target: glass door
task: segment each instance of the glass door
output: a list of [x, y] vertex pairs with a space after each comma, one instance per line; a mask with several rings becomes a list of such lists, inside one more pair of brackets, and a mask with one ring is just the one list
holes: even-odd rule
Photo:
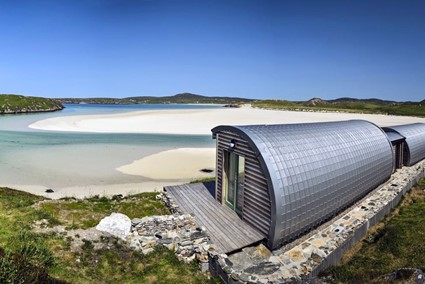
[[226, 205], [239, 214], [242, 214], [243, 202], [244, 185], [245, 165], [245, 158], [232, 152], [225, 151], [225, 201]]

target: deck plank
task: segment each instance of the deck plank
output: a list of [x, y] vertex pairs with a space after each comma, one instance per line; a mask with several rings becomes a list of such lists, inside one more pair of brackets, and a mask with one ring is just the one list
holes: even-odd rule
[[194, 214], [198, 226], [204, 226], [207, 230], [213, 242], [216, 246], [218, 251], [222, 253], [226, 253], [237, 250], [259, 241], [265, 238], [265, 236], [245, 222], [231, 209], [218, 203], [201, 182], [196, 184], [189, 184], [174, 186], [167, 186], [165, 189], [169, 195], [173, 199], [183, 212]]
[[[216, 217], [214, 210], [202, 210], [205, 209], [194, 201], [200, 201], [196, 196], [196, 189], [184, 187], [180, 189], [178, 193], [185, 198], [186, 203], [191, 205], [190, 209], [191, 213], [195, 213], [195, 218], [199, 226], [203, 226], [211, 231], [215, 232], [216, 236], [216, 242], [221, 244], [221, 246], [226, 247], [232, 247], [238, 245], [233, 240], [228, 238], [224, 235], [222, 231], [215, 221]], [[201, 204], [204, 205], [204, 203]], [[210, 213], [210, 215], [207, 214]]]

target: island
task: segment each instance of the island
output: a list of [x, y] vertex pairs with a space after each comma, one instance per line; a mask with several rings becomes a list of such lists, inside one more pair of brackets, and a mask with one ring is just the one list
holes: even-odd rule
[[38, 97], [26, 96], [10, 94], [0, 94], [0, 114], [11, 114], [26, 113], [45, 112], [49, 112], [61, 110], [64, 108], [63, 104], [59, 101], [52, 99]]

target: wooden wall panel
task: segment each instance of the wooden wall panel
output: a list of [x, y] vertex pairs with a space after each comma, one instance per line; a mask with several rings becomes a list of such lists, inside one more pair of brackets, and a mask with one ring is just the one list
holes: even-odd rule
[[216, 196], [216, 200], [221, 203], [223, 199], [223, 186], [224, 178], [223, 174], [224, 160], [224, 151], [229, 149], [229, 145], [232, 140], [236, 140], [236, 146], [233, 150], [235, 154], [245, 157], [245, 174], [244, 193], [242, 219], [257, 229], [267, 237], [269, 232], [271, 216], [271, 207], [269, 193], [267, 187], [267, 182], [258, 159], [255, 154], [249, 146], [247, 142], [237, 135], [229, 132], [221, 132], [216, 134], [217, 144], [217, 161]]

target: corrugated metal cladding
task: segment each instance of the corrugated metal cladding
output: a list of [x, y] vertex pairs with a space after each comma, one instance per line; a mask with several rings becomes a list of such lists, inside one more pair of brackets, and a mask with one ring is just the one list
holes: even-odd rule
[[402, 125], [387, 127], [383, 129], [388, 132], [395, 132], [405, 137], [406, 138], [405, 143], [404, 160], [405, 158], [404, 164], [408, 166], [412, 166], [419, 161], [425, 158], [425, 123], [415, 123], [413, 124]]
[[271, 204], [271, 223], [268, 235], [268, 246], [274, 249], [308, 231], [329, 218], [342, 209], [350, 205], [389, 178], [393, 169], [393, 156], [392, 145], [383, 131], [377, 126], [369, 122], [360, 120], [303, 124], [235, 126], [220, 126], [213, 129], [213, 135], [224, 131], [235, 133], [243, 138], [258, 156], [262, 169], [267, 181]]
[[231, 132], [220, 132], [217, 136], [217, 165], [216, 169], [217, 173], [216, 184], [216, 200], [222, 203], [223, 195], [223, 179], [224, 151], [228, 150], [231, 141], [237, 141], [238, 145], [233, 151], [237, 154], [245, 157], [245, 171], [244, 192], [242, 208], [243, 208], [241, 218], [262, 233], [267, 237], [270, 229], [271, 211], [271, 206], [267, 182], [259, 161], [253, 150], [243, 138], [236, 134]]

